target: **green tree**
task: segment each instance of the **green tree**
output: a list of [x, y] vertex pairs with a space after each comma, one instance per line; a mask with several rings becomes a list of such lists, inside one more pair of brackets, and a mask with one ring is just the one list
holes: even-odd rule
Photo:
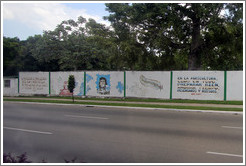
[[90, 59], [90, 68], [88, 69], [101, 70], [107, 70], [114, 69], [115, 65], [115, 60], [114, 62], [113, 58], [115, 54], [115, 49], [116, 45], [114, 42], [114, 35], [113, 31], [110, 30], [110, 28], [103, 24], [98, 23], [94, 20], [93, 19], [89, 19], [85, 26], [86, 28], [86, 32], [88, 35], [86, 40], [89, 46], [90, 50], [89, 49]]
[[[133, 42], [129, 42], [128, 37], [132, 35], [131, 39], [138, 43], [142, 44], [147, 52], [156, 57], [156, 65], [161, 69], [186, 69], [191, 70], [206, 69], [209, 64], [203, 63], [206, 58], [203, 58], [215, 52], [214, 49], [219, 46], [224, 48], [221, 52], [223, 57], [223, 61], [233, 61], [233, 58], [226, 58], [226, 56], [233, 52], [228, 50], [236, 49], [237, 46], [229, 44], [228, 40], [225, 39], [232, 36], [235, 43], [242, 43], [242, 38], [239, 37], [233, 32], [229, 34], [230, 20], [242, 20], [242, 4], [205, 3], [186, 3], [182, 4], [178, 3], [135, 3], [131, 4], [106, 4], [107, 10], [111, 13], [107, 18], [111, 23], [123, 44], [125, 38], [131, 46]], [[220, 14], [224, 11], [229, 8], [231, 13], [228, 16]], [[130, 53], [133, 61], [136, 57], [135, 53]], [[242, 50], [238, 51], [237, 50], [238, 56], [242, 57]], [[218, 35], [223, 40], [217, 40]], [[208, 55], [206, 50], [210, 50]], [[239, 27], [242, 27], [239, 21]], [[241, 32], [240, 28], [236, 30]]]
[[45, 40], [45, 38], [41, 35], [34, 35], [36, 36], [31, 36], [26, 39], [28, 40], [23, 41], [21, 53], [21, 55], [24, 64], [22, 68], [22, 71], [54, 71], [59, 70], [59, 67], [56, 59], [52, 59], [48, 56], [50, 55], [50, 51]]
[[96, 21], [92, 19], [87, 20], [83, 17], [79, 17], [76, 21], [72, 20], [62, 21], [57, 27], [54, 31], [45, 31], [44, 35], [47, 47], [46, 50], [49, 50], [49, 53], [44, 55], [48, 58], [52, 58], [57, 60], [61, 71], [62, 70], [109, 70], [110, 68], [109, 61], [111, 52], [109, 51], [113, 44], [110, 40], [110, 36], [112, 32], [103, 24], [96, 23]]
[[22, 65], [21, 57], [20, 56], [21, 46], [21, 42], [17, 37], [13, 38], [11, 38], [3, 37], [3, 75], [6, 76], [17, 76], [20, 69]]
[[75, 86], [75, 80], [74, 75], [69, 75], [68, 82], [68, 89], [70, 92], [71, 94], [72, 92], [72, 99], [74, 103], [74, 95], [73, 94]]
[[113, 12], [114, 12], [114, 14], [104, 18], [107, 19], [111, 22], [112, 27], [113, 27], [115, 32], [114, 37], [114, 42], [116, 45], [115, 54], [115, 60], [116, 58], [118, 63], [117, 65], [119, 69], [140, 70], [152, 69], [153, 68], [151, 67], [156, 65], [152, 65], [153, 59], [152, 54], [146, 50], [146, 46], [142, 43], [137, 40], [139, 33], [138, 33], [134, 31], [134, 27], [128, 19], [129, 14], [131, 11], [131, 7], [127, 4], [119, 4], [109, 3], [111, 4], [106, 4], [107, 8], [108, 11]]
[[225, 6], [226, 12], [224, 18], [226, 21], [223, 26], [218, 27], [214, 26], [209, 27], [210, 31], [206, 32], [205, 40], [208, 42], [205, 48], [204, 46], [203, 58], [202, 60], [204, 68], [208, 68], [208, 67], [212, 70], [242, 70], [243, 68], [243, 16], [243, 8], [242, 4], [226, 4]]

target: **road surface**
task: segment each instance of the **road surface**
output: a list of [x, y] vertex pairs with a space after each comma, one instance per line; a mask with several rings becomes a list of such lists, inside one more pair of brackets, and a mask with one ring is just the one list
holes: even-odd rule
[[37, 164], [43, 160], [49, 163], [64, 163], [64, 160], [71, 160], [76, 158], [76, 162], [95, 163], [243, 163], [243, 115], [239, 114], [206, 113], [196, 112], [153, 110], [121, 108], [109, 108], [73, 105], [28, 104], [12, 102], [3, 102], [3, 152], [6, 153], [20, 154], [26, 152], [29, 159]]

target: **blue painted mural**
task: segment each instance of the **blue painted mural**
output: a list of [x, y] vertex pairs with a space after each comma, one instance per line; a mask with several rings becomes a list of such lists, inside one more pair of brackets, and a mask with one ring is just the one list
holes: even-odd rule
[[105, 95], [110, 94], [110, 90], [111, 86], [110, 81], [110, 74], [106, 75], [100, 74], [95, 75], [97, 76], [96, 82], [95, 82], [97, 86], [96, 85], [97, 91], [97, 93], [100, 94]]
[[118, 88], [118, 92], [121, 93], [124, 91], [124, 87], [123, 83], [119, 81], [116, 87], [117, 90]]
[[91, 81], [92, 79], [93, 81], [93, 77], [91, 75], [87, 74], [86, 75], [86, 81], [87, 83]]
[[92, 88], [88, 85], [87, 85], [86, 89], [86, 93], [87, 95], [88, 91], [92, 90], [90, 89]]
[[82, 82], [80, 86], [80, 90], [78, 94], [76, 95], [80, 96], [84, 95], [84, 82]]

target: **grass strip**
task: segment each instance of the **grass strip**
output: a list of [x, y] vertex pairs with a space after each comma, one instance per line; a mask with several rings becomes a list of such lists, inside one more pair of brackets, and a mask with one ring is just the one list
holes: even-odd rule
[[[167, 99], [169, 100], [161, 99], [154, 99], [132, 98], [87, 98], [75, 97], [76, 100], [91, 100], [108, 101], [120, 101], [137, 102], [152, 102], [169, 103], [189, 103], [206, 104], [220, 104], [237, 105], [243, 105], [243, 101], [227, 101], [209, 100], [190, 100], [172, 99], [173, 100]], [[47, 96], [24, 96], [22, 97], [28, 98], [44, 98], [61, 99], [71, 99], [71, 97], [53, 96], [45, 97]], [[21, 97], [23, 96], [19, 96]]]
[[168, 105], [162, 105], [144, 104], [125, 103], [104, 103], [86, 102], [81, 102], [77, 101], [73, 103], [72, 101], [68, 101], [50, 100], [43, 100], [25, 99], [3, 99], [3, 101], [11, 101], [28, 102], [32, 102], [51, 103], [55, 103], [68, 104], [72, 104], [91, 105], [97, 105], [114, 106], [118, 106], [135, 107], [139, 107], [158, 108], [164, 108], [177, 109], [181, 109], [200, 110], [206, 110], [225, 111], [235, 111], [242, 112], [243, 110], [243, 108], [227, 108], [215, 107], [197, 106], [186, 106]]

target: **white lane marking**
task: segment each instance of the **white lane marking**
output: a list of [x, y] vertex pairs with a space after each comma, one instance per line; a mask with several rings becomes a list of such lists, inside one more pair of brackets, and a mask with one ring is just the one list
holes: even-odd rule
[[27, 132], [35, 133], [42, 134], [53, 134], [50, 132], [46, 132], [33, 130], [23, 129], [17, 128], [7, 127], [3, 127], [3, 129], [13, 130]]
[[106, 120], [110, 118], [98, 117], [85, 116], [73, 115], [65, 115], [63, 116], [77, 118], [82, 118], [93, 119], [97, 119]]
[[237, 129], [243, 129], [243, 127], [239, 127], [227, 126], [222, 126], [220, 127], [224, 128]]
[[210, 152], [208, 151], [209, 152], [205, 152], [209, 154], [219, 155], [228, 156], [235, 157], [239, 157], [243, 158], [243, 155], [230, 154], [226, 153]]

